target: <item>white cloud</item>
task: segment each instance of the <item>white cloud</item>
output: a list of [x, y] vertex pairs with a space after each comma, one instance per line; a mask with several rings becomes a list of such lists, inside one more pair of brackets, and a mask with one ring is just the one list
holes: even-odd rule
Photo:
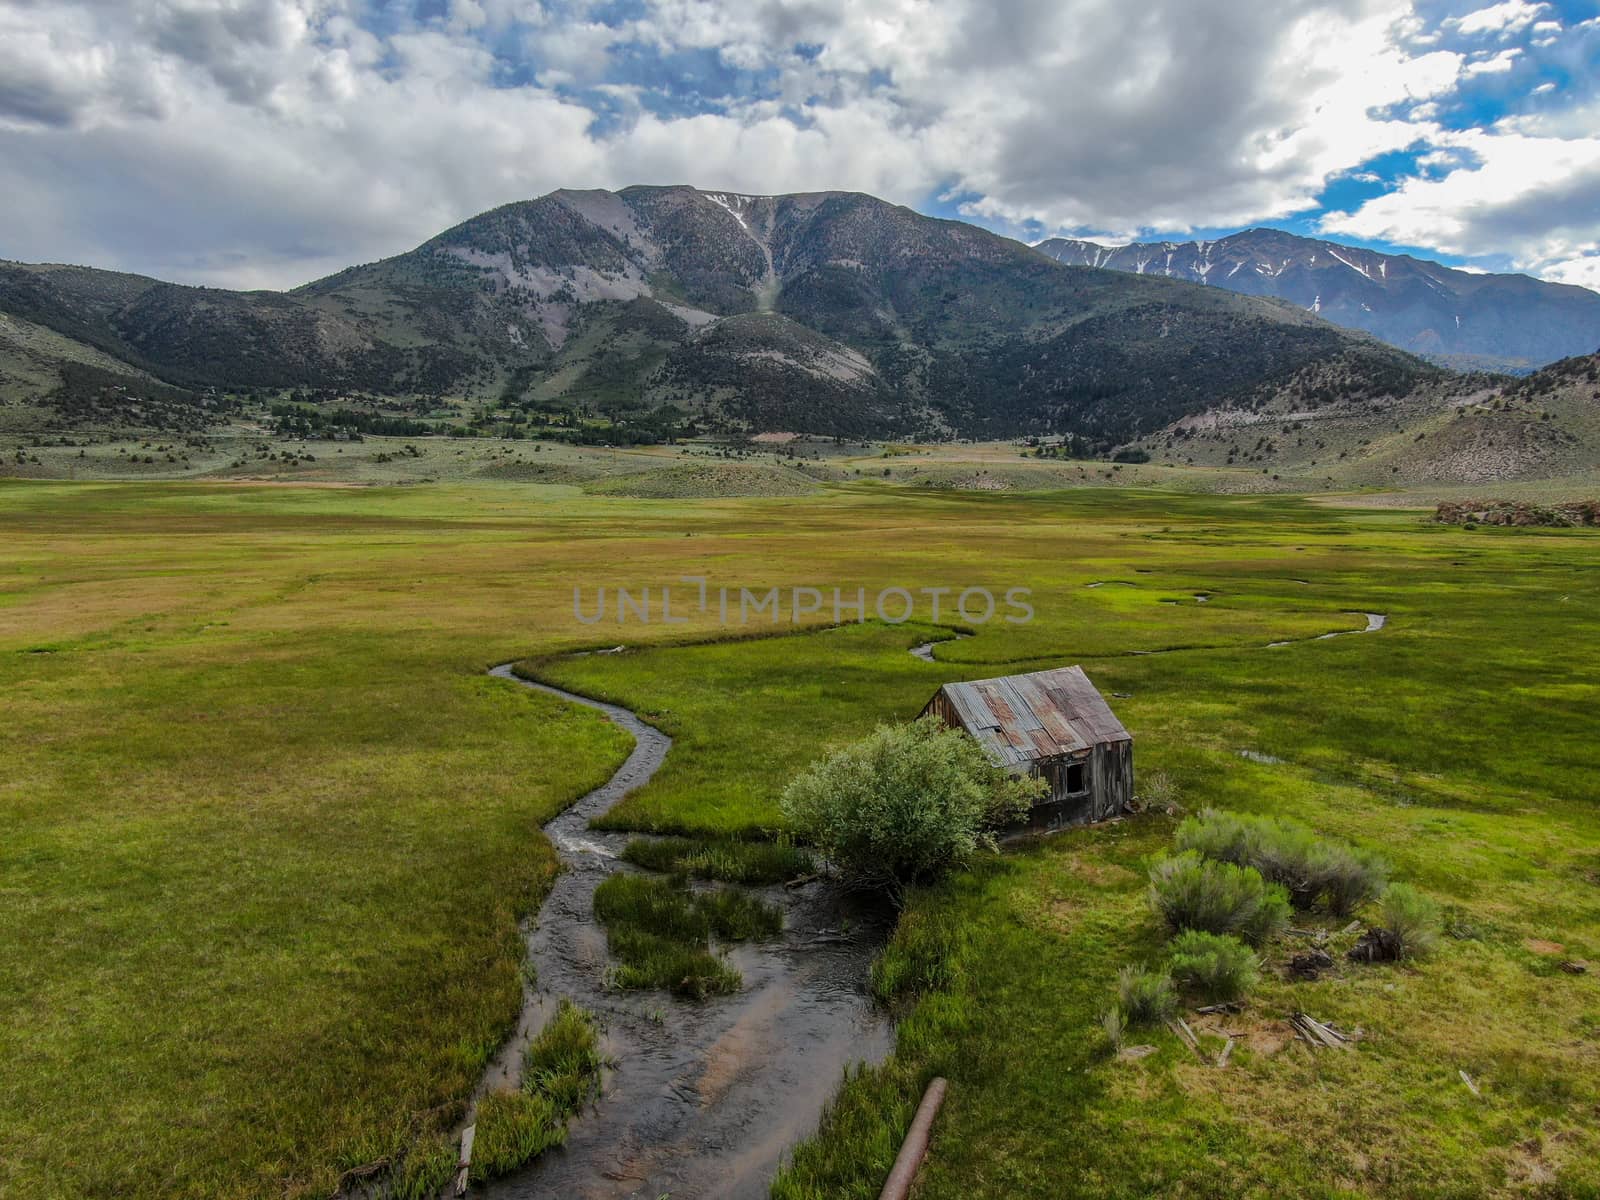
[[442, 24], [404, 29], [379, 44], [329, 4], [318, 10], [291, 0], [251, 0], [252, 36], [216, 37], [217, 22], [244, 18], [244, 4], [146, 4], [117, 30], [114, 16], [67, 9], [30, 9], [0, 2], [0, 20], [25, 27], [36, 43], [0, 38], [0, 79], [20, 81], [15, 91], [0, 83], [0, 194], [7, 198], [0, 257], [84, 261], [189, 281], [236, 286], [292, 286], [349, 264], [400, 251], [485, 208], [564, 187], [688, 181], [749, 191], [805, 190], [826, 182], [861, 188], [909, 203], [922, 199], [935, 180], [915, 133], [889, 132], [898, 118], [890, 106], [869, 100], [815, 112], [804, 125], [756, 108], [677, 119], [637, 111], [637, 95], [622, 87], [604, 89], [632, 111], [632, 120], [611, 133], [596, 134], [592, 110], [543, 86], [493, 87], [497, 64], [485, 45]]
[[846, 92], [873, 72], [891, 80], [896, 120], [881, 131], [885, 140], [916, 133], [953, 195], [979, 195], [968, 211], [989, 219], [1071, 228], [1130, 229], [1237, 223], [1306, 208], [1329, 177], [1378, 154], [1408, 145], [1424, 132], [1405, 120], [1373, 116], [1374, 111], [1443, 94], [1457, 81], [1462, 57], [1452, 52], [1415, 53], [1401, 46], [1396, 24], [1411, 13], [1402, 0], [1348, 0], [1332, 5], [1299, 0], [1268, 7], [1231, 0], [1154, 0], [1132, 22], [1119, 0], [1026, 0], [1005, 4], [958, 0], [932, 6], [901, 0], [870, 3], [823, 0], [800, 5], [758, 0], [734, 7], [701, 0], [661, 0], [639, 34], [662, 46], [736, 47], [739, 65], [776, 64], [795, 41], [823, 44], [815, 66]]
[[1541, 272], [1542, 277], [1551, 281], [1581, 286], [1600, 291], [1600, 253], [1577, 257], [1566, 261], [1547, 264]]
[[1440, 173], [1407, 179], [1396, 189], [1367, 201], [1352, 213], [1331, 213], [1320, 222], [1324, 231], [1409, 245], [1428, 246], [1448, 254], [1472, 257], [1507, 254], [1519, 269], [1568, 281], [1592, 277], [1592, 257], [1600, 253], [1600, 216], [1594, 200], [1600, 193], [1600, 137], [1566, 137], [1541, 134], [1537, 121], [1504, 122], [1491, 129], [1441, 133], [1438, 139], [1449, 148], [1439, 150]]
[[[1569, 169], [1513, 147], [1512, 138], [1581, 145], [1587, 129], [1502, 127], [1476, 140], [1440, 127], [1464, 78], [1510, 70], [1522, 49], [1450, 50], [1461, 38], [1545, 30], [1547, 5], [1508, 0], [1441, 25], [1423, 21], [1408, 0], [1159, 0], [916, 0], [646, 0], [624, 21], [593, 0], [449, 0], [431, 20], [406, 20], [389, 4], [380, 34], [370, 0], [0, 0], [0, 193], [8, 200], [0, 256], [72, 259], [209, 282], [297, 283], [334, 267], [402, 250], [481, 209], [559, 188], [677, 181], [756, 192], [856, 187], [909, 205], [946, 193], [994, 224], [1132, 233], [1248, 224], [1307, 210], [1330, 179], [1359, 172], [1384, 152], [1427, 149], [1425, 175], [1339, 219], [1442, 249], [1504, 237], [1549, 264], [1582, 258], [1600, 217], [1532, 201], [1539, 176]], [[1564, 48], [1600, 23], [1563, 33]]]
[[1463, 73], [1468, 76], [1503, 73], [1510, 71], [1523, 52], [1520, 48], [1511, 48], [1469, 63], [1463, 69]]
[[1550, 6], [1545, 3], [1529, 3], [1525, 0], [1504, 0], [1500, 3], [1477, 10], [1462, 17], [1448, 19], [1445, 23], [1463, 35], [1496, 33], [1506, 37], [1535, 23]]

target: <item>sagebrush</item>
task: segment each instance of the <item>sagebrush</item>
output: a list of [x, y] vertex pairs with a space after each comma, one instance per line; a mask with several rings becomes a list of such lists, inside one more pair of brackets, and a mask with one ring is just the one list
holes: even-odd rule
[[1344, 916], [1381, 893], [1388, 879], [1388, 865], [1380, 856], [1319, 835], [1296, 821], [1208, 809], [1181, 822], [1174, 841], [1179, 851], [1193, 851], [1209, 859], [1256, 869], [1267, 881], [1283, 885], [1295, 908], [1309, 909], [1321, 900], [1333, 915]]
[[1379, 901], [1379, 927], [1391, 934], [1397, 941], [1401, 958], [1424, 957], [1433, 951], [1437, 945], [1440, 916], [1438, 905], [1411, 885], [1396, 882], [1388, 887]]
[[1178, 935], [1170, 945], [1168, 966], [1172, 976], [1183, 988], [1211, 1002], [1227, 1002], [1241, 1000], [1253, 989], [1259, 978], [1260, 964], [1255, 952], [1236, 937], [1191, 929]]
[[1171, 976], [1164, 971], [1153, 971], [1129, 965], [1122, 968], [1118, 975], [1117, 986], [1118, 1009], [1128, 1025], [1149, 1025], [1158, 1024], [1171, 1018], [1177, 1007], [1177, 995]]
[[1151, 907], [1175, 933], [1193, 929], [1216, 934], [1232, 934], [1257, 945], [1282, 931], [1288, 925], [1290, 906], [1286, 890], [1279, 884], [1268, 883], [1256, 869], [1208, 859], [1191, 850], [1159, 861], [1150, 869], [1148, 897]]

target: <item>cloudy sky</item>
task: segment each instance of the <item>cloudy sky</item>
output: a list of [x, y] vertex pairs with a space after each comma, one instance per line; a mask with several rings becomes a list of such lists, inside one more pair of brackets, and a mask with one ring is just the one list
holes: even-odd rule
[[851, 188], [1032, 240], [1055, 233], [1104, 239], [1210, 236], [1257, 223], [1600, 288], [1600, 0], [1507, 0], [1489, 5], [1400, 0], [534, 0], [0, 0], [0, 258], [82, 262], [221, 286], [285, 286], [408, 248], [477, 211], [558, 188], [677, 182], [752, 193]]

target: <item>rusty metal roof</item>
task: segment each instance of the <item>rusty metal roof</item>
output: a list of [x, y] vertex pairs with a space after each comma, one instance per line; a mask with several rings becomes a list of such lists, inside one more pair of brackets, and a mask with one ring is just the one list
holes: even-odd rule
[[1100, 744], [1133, 740], [1080, 667], [1072, 666], [1045, 671], [983, 680], [944, 684], [941, 691], [967, 731], [975, 736], [999, 765], [1009, 767], [1079, 752]]

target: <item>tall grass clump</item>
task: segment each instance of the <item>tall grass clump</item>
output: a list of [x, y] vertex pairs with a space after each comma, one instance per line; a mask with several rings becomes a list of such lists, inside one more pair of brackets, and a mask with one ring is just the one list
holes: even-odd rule
[[697, 913], [684, 886], [664, 880], [631, 874], [614, 874], [599, 884], [593, 898], [595, 916], [608, 927], [625, 926], [645, 930], [659, 937], [686, 942], [703, 941], [709, 932], [703, 916]]
[[1440, 916], [1438, 906], [1415, 888], [1403, 883], [1388, 885], [1380, 900], [1378, 925], [1396, 940], [1399, 957], [1403, 959], [1424, 957], [1433, 951], [1437, 944]]
[[[565, 1142], [567, 1122], [598, 1092], [603, 1064], [594, 1019], [585, 1011], [563, 998], [555, 1014], [524, 1050], [521, 1087], [493, 1093], [478, 1101], [471, 1178], [481, 1183], [518, 1169], [543, 1152]], [[425, 1195], [436, 1196], [440, 1188], [435, 1187]]]
[[1236, 937], [1195, 930], [1189, 930], [1178, 935], [1170, 945], [1168, 969], [1179, 985], [1213, 1003], [1240, 1000], [1253, 989], [1259, 978], [1259, 960], [1253, 951]]
[[523, 1088], [548, 1097], [565, 1114], [574, 1115], [598, 1092], [602, 1065], [598, 1035], [592, 1015], [563, 998], [556, 1013], [525, 1049], [523, 1061]]
[[710, 940], [735, 941], [770, 936], [781, 930], [781, 911], [752, 896], [726, 889], [694, 894], [679, 881], [618, 873], [601, 882], [594, 895], [595, 916], [606, 926], [609, 948], [620, 964], [611, 975], [615, 986], [625, 989], [661, 988], [693, 999], [737, 991], [742, 981], [738, 973], [710, 949]]
[[1335, 916], [1344, 916], [1381, 893], [1387, 881], [1388, 866], [1379, 856], [1315, 834], [1298, 822], [1208, 809], [1181, 822], [1174, 841], [1178, 850], [1194, 852], [1208, 859], [1256, 869], [1266, 881], [1284, 886], [1293, 907], [1307, 910], [1321, 900]]
[[1171, 1018], [1176, 1011], [1177, 997], [1172, 978], [1164, 971], [1152, 971], [1129, 965], [1120, 970], [1117, 981], [1117, 1007], [1127, 1025], [1150, 1025], [1159, 1024]]
[[715, 891], [694, 894], [691, 901], [696, 912], [702, 916], [711, 935], [723, 941], [745, 941], [773, 936], [782, 930], [782, 912], [775, 906], [767, 903], [754, 896], [736, 890], [720, 889]]
[[665, 990], [682, 997], [701, 1000], [713, 995], [727, 995], [738, 991], [742, 985], [742, 975], [722, 958], [708, 950], [657, 937], [635, 929], [608, 930], [608, 945], [613, 955], [620, 960], [609, 976], [610, 985], [622, 990]]
[[630, 840], [620, 856], [625, 860], [647, 869], [720, 882], [747, 885], [766, 885], [780, 883], [812, 874], [817, 870], [815, 855], [784, 836], [772, 842], [723, 839], [704, 840], [673, 837], [655, 839], [637, 838]]
[[893, 935], [871, 967], [871, 983], [873, 994], [884, 1003], [891, 1003], [929, 991], [948, 989], [953, 984], [959, 971], [957, 959], [963, 936], [963, 924], [947, 905], [923, 905], [905, 911], [898, 922]]
[[1180, 789], [1169, 773], [1162, 770], [1146, 771], [1139, 777], [1136, 798], [1140, 807], [1146, 810], [1173, 811], [1179, 801]]
[[1232, 934], [1255, 946], [1282, 931], [1288, 923], [1291, 908], [1283, 886], [1267, 883], [1256, 869], [1207, 859], [1192, 850], [1159, 861], [1150, 869], [1149, 904], [1174, 933], [1192, 929], [1215, 934]]
[[477, 1105], [476, 1130], [470, 1174], [473, 1181], [484, 1182], [517, 1170], [546, 1150], [565, 1143], [565, 1117], [548, 1097], [521, 1090], [506, 1090], [485, 1095]]
[[449, 1183], [457, 1168], [458, 1150], [454, 1142], [441, 1134], [435, 1133], [429, 1135], [409, 1151], [389, 1181], [386, 1200], [435, 1200]]
[[1113, 1053], [1121, 1051], [1128, 1023], [1126, 1015], [1120, 1005], [1113, 1005], [1100, 1014], [1099, 1023]]

